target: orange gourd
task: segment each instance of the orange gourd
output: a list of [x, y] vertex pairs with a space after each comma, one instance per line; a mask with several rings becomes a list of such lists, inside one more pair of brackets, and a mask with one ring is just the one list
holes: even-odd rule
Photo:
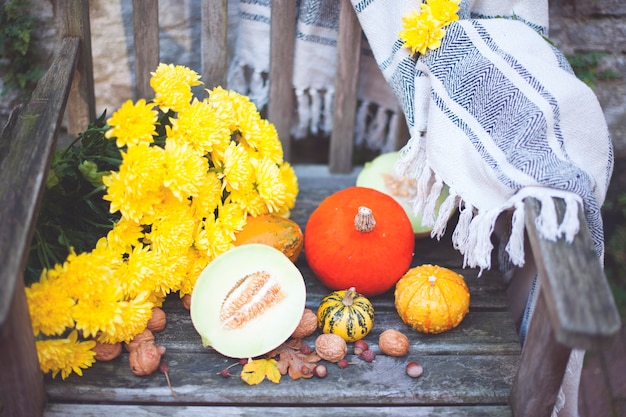
[[305, 228], [304, 239], [304, 252], [309, 265], [322, 284], [334, 291], [354, 287], [357, 292], [369, 297], [383, 293], [393, 287], [411, 265], [415, 241], [413, 230], [410, 222], [402, 206], [391, 197], [377, 190], [355, 186], [337, 192], [323, 200], [310, 216]]
[[437, 334], [457, 327], [469, 311], [470, 294], [462, 275], [446, 268], [425, 264], [411, 269], [397, 282], [394, 295], [396, 309], [403, 322], [418, 331], [425, 333]]
[[243, 229], [235, 234], [235, 241], [233, 242], [235, 246], [252, 243], [265, 244], [273, 247], [284, 253], [292, 262], [296, 261], [302, 250], [303, 246], [303, 234], [299, 225], [293, 220], [274, 214], [264, 214], [257, 216], [248, 216]]

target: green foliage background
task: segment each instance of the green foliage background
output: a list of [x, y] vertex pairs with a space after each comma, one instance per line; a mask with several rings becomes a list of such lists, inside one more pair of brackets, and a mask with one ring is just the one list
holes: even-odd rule
[[4, 93], [9, 90], [19, 91], [26, 97], [45, 71], [32, 63], [36, 61], [36, 52], [31, 41], [32, 30], [38, 22], [29, 14], [30, 2], [26, 0], [5, 0], [0, 7], [0, 72], [3, 76], [5, 87]]

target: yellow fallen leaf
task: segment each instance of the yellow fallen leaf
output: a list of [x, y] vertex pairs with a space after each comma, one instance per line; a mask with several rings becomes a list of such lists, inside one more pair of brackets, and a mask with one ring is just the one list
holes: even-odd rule
[[244, 366], [241, 373], [241, 379], [249, 385], [256, 385], [263, 381], [266, 377], [271, 381], [275, 383], [279, 383], [281, 375], [277, 367], [277, 361], [274, 359], [257, 359], [249, 361]]

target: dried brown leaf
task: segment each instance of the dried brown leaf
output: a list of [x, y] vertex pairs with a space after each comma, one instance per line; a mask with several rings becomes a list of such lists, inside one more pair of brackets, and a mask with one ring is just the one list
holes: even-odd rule
[[[288, 374], [294, 381], [300, 378], [311, 378], [313, 374], [312, 370], [321, 359], [314, 351], [308, 354], [303, 353], [299, 350], [302, 343], [302, 341], [298, 339], [293, 339], [278, 347], [274, 352], [274, 356], [279, 356], [277, 367], [279, 371], [282, 375]], [[303, 372], [304, 368], [308, 369], [308, 372]]]

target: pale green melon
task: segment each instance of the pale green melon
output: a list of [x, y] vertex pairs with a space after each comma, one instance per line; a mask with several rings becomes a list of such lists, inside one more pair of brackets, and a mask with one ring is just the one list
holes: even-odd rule
[[[406, 180], [401, 181], [394, 172], [394, 166], [399, 156], [399, 152], [388, 152], [380, 155], [365, 164], [362, 170], [357, 177], [356, 185], [359, 186], [372, 188], [389, 195], [399, 202], [404, 209], [411, 222], [414, 232], [417, 237], [424, 237], [430, 234], [432, 227], [422, 226], [421, 216], [415, 215], [409, 203], [410, 193], [415, 193], [415, 184], [408, 184]], [[448, 187], [445, 185], [437, 203], [437, 210], [448, 195]], [[398, 187], [396, 191], [388, 186], [390, 178]]]
[[[270, 246], [262, 244], [246, 244], [232, 249], [215, 258], [203, 271], [199, 277], [192, 293], [190, 311], [193, 325], [201, 337], [203, 345], [211, 347], [223, 355], [234, 358], [252, 358], [266, 353], [274, 349], [287, 340], [298, 325], [305, 307], [306, 291], [304, 280], [299, 270], [282, 252]], [[260, 291], [244, 291], [252, 281], [260, 285]], [[264, 306], [260, 313], [253, 313], [260, 306]], [[247, 300], [243, 294], [249, 295]]]

